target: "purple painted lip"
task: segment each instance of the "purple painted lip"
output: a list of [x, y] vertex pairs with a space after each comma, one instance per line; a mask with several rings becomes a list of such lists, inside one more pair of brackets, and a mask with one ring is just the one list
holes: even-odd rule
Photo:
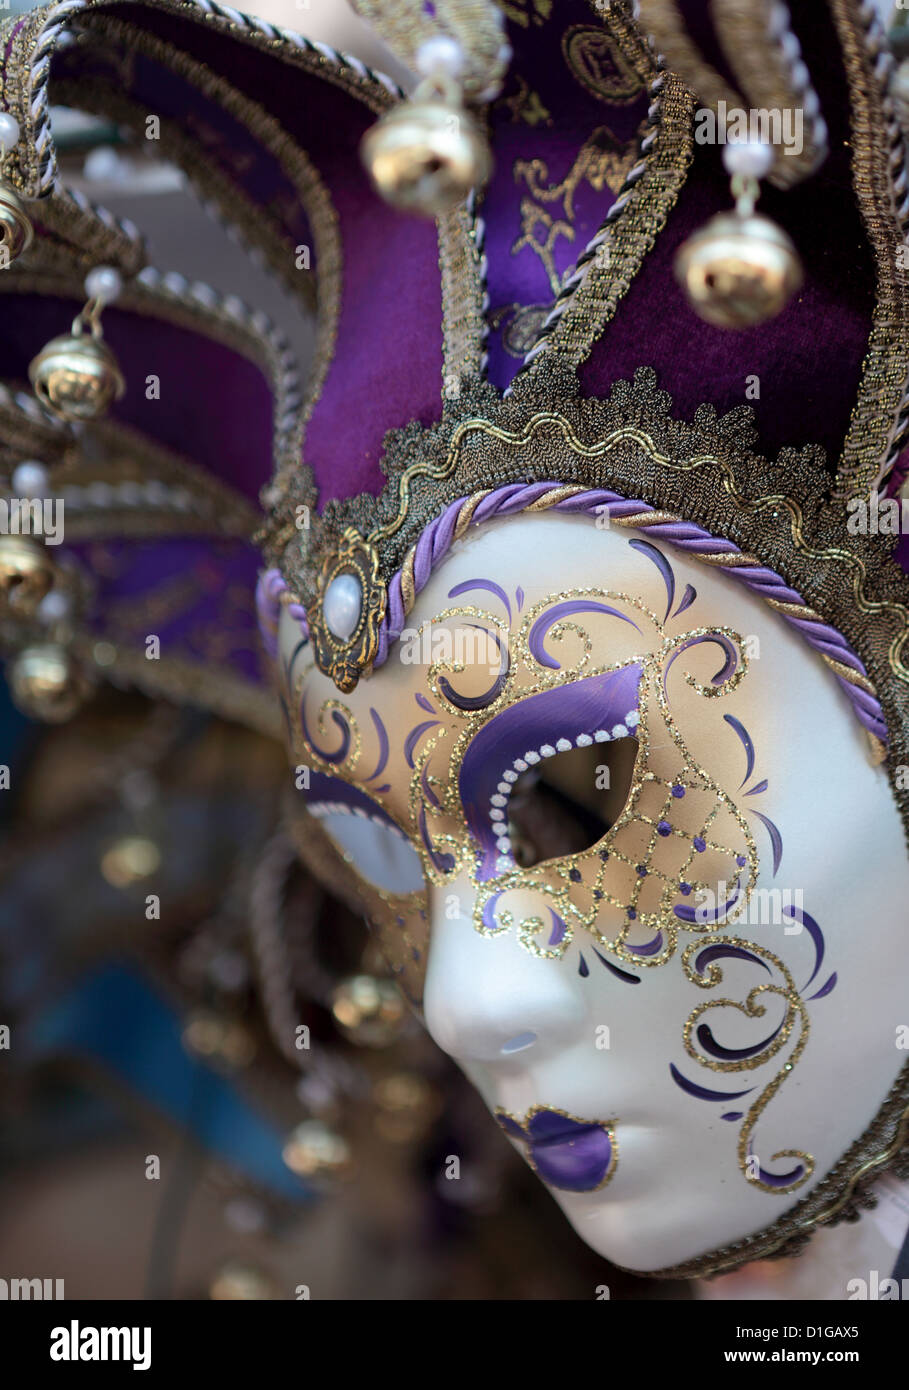
[[573, 1192], [587, 1192], [595, 1190], [605, 1184], [614, 1169], [615, 1149], [610, 1127], [604, 1123], [580, 1121], [555, 1111], [537, 1108], [521, 1123], [503, 1111], [496, 1111], [496, 1120], [509, 1136], [528, 1145], [530, 1162], [542, 1180], [552, 1187]]

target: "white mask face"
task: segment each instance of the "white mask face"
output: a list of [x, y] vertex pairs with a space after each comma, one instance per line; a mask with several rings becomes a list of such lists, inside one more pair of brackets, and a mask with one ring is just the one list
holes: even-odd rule
[[765, 1230], [814, 1189], [874, 1118], [906, 1058], [909, 864], [886, 773], [871, 763], [866, 736], [830, 672], [779, 616], [734, 581], [633, 533], [551, 513], [483, 526], [453, 549], [425, 586], [386, 665], [345, 697], [317, 670], [292, 618], [281, 619], [280, 645], [295, 761], [311, 769], [300, 821], [301, 850], [313, 869], [366, 906], [398, 978], [440, 1046], [457, 1060], [584, 1239], [599, 1253], [634, 1271], [664, 1270]]

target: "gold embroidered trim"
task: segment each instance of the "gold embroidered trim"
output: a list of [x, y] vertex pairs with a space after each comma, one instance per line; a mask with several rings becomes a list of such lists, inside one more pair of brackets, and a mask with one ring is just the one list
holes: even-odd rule
[[351, 6], [375, 31], [404, 65], [413, 72], [418, 71], [417, 54], [422, 44], [441, 35], [454, 39], [462, 50], [466, 64], [462, 80], [466, 95], [473, 99], [500, 86], [506, 65], [505, 38], [501, 12], [492, 0], [439, 0], [428, 10], [423, 0], [351, 0]]
[[554, 327], [539, 338], [535, 349], [539, 355], [525, 367], [523, 374], [532, 378], [538, 373], [543, 359], [554, 354], [567, 365], [576, 366], [586, 359], [594, 343], [614, 314], [664, 225], [684, 183], [693, 155], [692, 117], [694, 100], [678, 78], [669, 74], [659, 99], [659, 125], [653, 144], [646, 157], [645, 171], [632, 187], [618, 216], [607, 222], [585, 255], [584, 277], [567, 300]]
[[891, 150], [887, 138], [888, 123], [879, 82], [873, 68], [857, 8], [847, 0], [828, 0], [842, 48], [852, 107], [853, 181], [876, 265], [877, 297], [860, 386], [837, 471], [835, 494], [841, 501], [851, 496], [867, 497], [879, 481], [909, 375], [909, 276], [898, 271], [900, 252], [905, 250], [905, 233], [896, 217]]
[[437, 220], [442, 295], [443, 351], [442, 398], [458, 398], [463, 381], [481, 374], [485, 366], [484, 349], [486, 330], [482, 260], [482, 253], [477, 241], [477, 223], [462, 205]]

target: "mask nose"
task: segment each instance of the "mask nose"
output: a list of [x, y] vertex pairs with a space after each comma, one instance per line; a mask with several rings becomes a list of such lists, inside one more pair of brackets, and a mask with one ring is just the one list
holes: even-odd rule
[[[515, 928], [492, 938], [476, 931], [473, 921], [474, 889], [465, 880], [433, 890], [429, 958], [423, 1000], [425, 1021], [432, 1037], [443, 1050], [458, 1061], [487, 1063], [537, 1060], [576, 1041], [583, 1027], [584, 1003], [577, 976], [568, 960], [538, 958], [519, 943]], [[538, 894], [526, 913], [545, 911]]]

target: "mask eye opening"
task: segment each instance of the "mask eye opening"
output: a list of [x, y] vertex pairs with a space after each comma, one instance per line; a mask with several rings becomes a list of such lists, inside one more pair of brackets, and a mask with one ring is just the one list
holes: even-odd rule
[[508, 833], [515, 862], [522, 868], [534, 867], [542, 862], [589, 850], [604, 837], [620, 817], [627, 804], [633, 782], [639, 747], [637, 738], [629, 735], [605, 743], [573, 748], [544, 758], [517, 778], [507, 802]]

